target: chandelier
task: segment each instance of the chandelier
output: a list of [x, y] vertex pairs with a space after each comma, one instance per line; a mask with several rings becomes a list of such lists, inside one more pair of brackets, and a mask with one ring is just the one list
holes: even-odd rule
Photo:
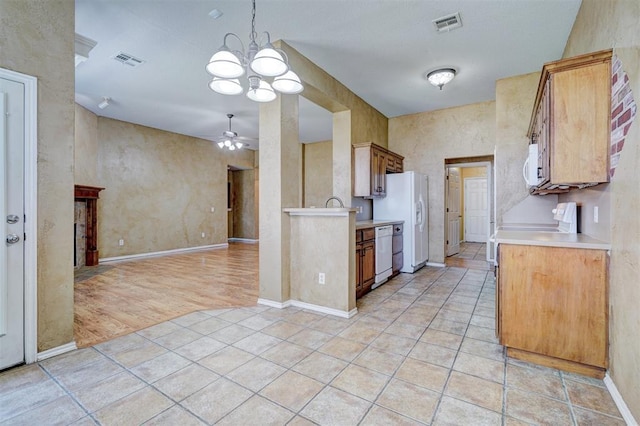
[[[226, 95], [240, 95], [244, 90], [239, 80], [240, 77], [246, 74], [248, 81], [248, 89], [246, 96], [250, 99], [257, 102], [270, 102], [278, 97], [273, 89], [285, 94], [298, 94], [304, 89], [299, 77], [290, 69], [285, 51], [276, 48], [271, 44], [269, 32], [264, 32], [268, 42], [261, 47], [256, 40], [255, 22], [256, 6], [254, 0], [252, 0], [252, 15], [250, 41], [246, 52], [241, 39], [234, 33], [227, 33], [224, 37], [223, 44], [211, 58], [205, 70], [214, 77], [209, 84], [210, 89], [218, 93]], [[235, 37], [240, 43], [242, 50], [230, 50], [226, 42], [229, 36]], [[264, 78], [274, 78], [271, 84]]]

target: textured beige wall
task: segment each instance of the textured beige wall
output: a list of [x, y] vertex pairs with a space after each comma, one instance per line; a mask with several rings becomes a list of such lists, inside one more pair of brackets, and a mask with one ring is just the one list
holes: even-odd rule
[[[308, 207], [312, 206], [319, 207], [324, 207], [327, 199], [333, 195], [333, 158], [332, 141], [325, 141], [316, 143], [307, 144], [303, 144], [304, 154], [304, 207]], [[347, 199], [342, 201], [348, 202]]]
[[[582, 226], [597, 234], [608, 233], [593, 225], [592, 207], [598, 204], [601, 213], [610, 206], [609, 218], [600, 214], [601, 227], [610, 224], [611, 249], [610, 270], [610, 376], [636, 420], [640, 421], [640, 342], [638, 335], [640, 328], [640, 310], [637, 305], [640, 298], [640, 201], [640, 189], [640, 120], [637, 116], [628, 133], [618, 166], [612, 182], [587, 191], [569, 193], [564, 199], [575, 199], [581, 202], [587, 217]], [[614, 47], [614, 53], [620, 58], [623, 68], [628, 75], [636, 103], [640, 102], [640, 32], [637, 27], [640, 20], [640, 3], [636, 0], [583, 0], [580, 10], [565, 49], [564, 58]]]
[[[99, 214], [99, 235], [98, 240], [101, 258], [227, 243], [227, 166], [231, 164], [241, 167], [252, 168], [254, 159], [251, 151], [223, 151], [209, 141], [204, 140], [101, 117], [98, 121], [98, 184], [106, 189], [101, 192], [98, 204]], [[118, 239], [125, 239], [124, 247], [118, 245]], [[206, 238], [200, 237], [203, 231]]]
[[[502, 224], [503, 215], [523, 200], [528, 197], [528, 189], [522, 177], [522, 166], [528, 154], [528, 147], [527, 132], [540, 76], [540, 72], [527, 74], [503, 79], [496, 81], [496, 143], [497, 149], [495, 159], [496, 181], [496, 220], [498, 225]], [[533, 198], [530, 202], [536, 202]]]
[[231, 235], [236, 238], [254, 239], [258, 239], [258, 230], [256, 217], [257, 215], [257, 197], [256, 193], [258, 184], [256, 170], [240, 170], [232, 172], [233, 178], [234, 197], [233, 204], [233, 231]]
[[459, 107], [398, 117], [389, 120], [389, 149], [405, 157], [403, 169], [426, 173], [429, 179], [429, 262], [444, 263], [444, 238], [445, 208], [444, 204], [445, 172], [445, 159], [476, 156], [493, 155], [495, 143], [495, 129], [496, 123], [495, 102], [484, 102]]
[[38, 198], [38, 269], [37, 273], [38, 321], [38, 350], [42, 351], [73, 341], [73, 246], [74, 186], [73, 163], [74, 123], [74, 67], [73, 52], [74, 30], [74, 0], [5, 0], [0, 2], [0, 67], [38, 77]]
[[74, 166], [74, 174], [75, 184], [81, 185], [98, 186], [97, 173], [98, 139], [97, 130], [97, 122], [98, 118], [95, 114], [79, 105], [75, 103], [75, 123]]
[[[338, 310], [348, 312], [355, 308], [355, 269], [354, 258], [351, 254], [355, 252], [355, 213], [351, 212], [348, 216], [291, 216], [290, 222], [291, 230], [291, 299]], [[325, 284], [321, 286], [318, 282], [319, 272], [325, 273]]]

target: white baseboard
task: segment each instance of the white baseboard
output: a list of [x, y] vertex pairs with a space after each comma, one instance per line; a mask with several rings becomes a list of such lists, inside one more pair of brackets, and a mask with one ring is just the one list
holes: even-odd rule
[[340, 317], [343, 318], [351, 318], [358, 313], [357, 307], [350, 311], [344, 311], [336, 309], [294, 300], [288, 300], [284, 302], [278, 302], [259, 298], [257, 303], [263, 305], [281, 309], [291, 306], [297, 307], [308, 310]]
[[638, 424], [622, 397], [617, 388], [615, 384], [607, 372], [603, 380], [616, 405], [620, 412], [627, 425], [632, 426], [638, 426]]
[[127, 255], [114, 257], [104, 258], [99, 258], [99, 263], [103, 263], [116, 262], [126, 260], [137, 259], [142, 258], [163, 256], [167, 255], [176, 254], [195, 251], [199, 251], [222, 248], [228, 248], [228, 243], [221, 243], [221, 244], [202, 246], [186, 248], [175, 249], [163, 251], [146, 253]]
[[73, 341], [66, 344], [56, 347], [50, 349], [37, 354], [36, 361], [40, 361], [59, 355], [72, 351], [77, 349], [76, 343], [77, 342]]
[[291, 306], [291, 300], [288, 300], [284, 302], [278, 302], [267, 299], [258, 298], [257, 302], [258, 304], [267, 306], [280, 309], [283, 309], [288, 307]]
[[255, 244], [259, 243], [259, 240], [258, 239], [238, 238], [228, 238], [228, 242], [234, 242], [250, 244]]
[[427, 261], [426, 266], [439, 267], [445, 267], [446, 265], [444, 263], [428, 262]]

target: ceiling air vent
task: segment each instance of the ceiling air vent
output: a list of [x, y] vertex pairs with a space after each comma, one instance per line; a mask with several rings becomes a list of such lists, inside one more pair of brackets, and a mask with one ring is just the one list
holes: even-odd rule
[[434, 24], [438, 32], [448, 32], [454, 29], [459, 28], [463, 25], [462, 24], [459, 12], [449, 15], [436, 19], [432, 21]]
[[134, 57], [131, 55], [121, 52], [112, 57], [115, 59], [115, 60], [125, 65], [131, 66], [132, 67], [136, 67], [143, 64], [145, 61]]

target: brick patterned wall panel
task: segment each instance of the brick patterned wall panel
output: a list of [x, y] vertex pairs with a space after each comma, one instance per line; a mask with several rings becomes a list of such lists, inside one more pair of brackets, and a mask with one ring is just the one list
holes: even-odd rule
[[632, 93], [629, 83], [629, 79], [627, 75], [623, 70], [621, 62], [617, 56], [614, 55], [612, 65], [612, 86], [611, 109], [611, 121], [610, 174], [612, 180], [622, 151], [624, 145], [624, 141], [630, 127], [637, 113], [637, 106]]

